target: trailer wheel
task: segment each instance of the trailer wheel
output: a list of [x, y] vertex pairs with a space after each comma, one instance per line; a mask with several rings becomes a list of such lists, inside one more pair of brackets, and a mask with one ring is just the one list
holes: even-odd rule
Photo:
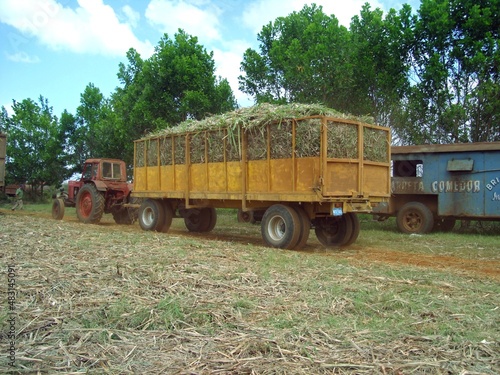
[[93, 224], [98, 223], [101, 219], [104, 212], [105, 198], [97, 189], [93, 184], [86, 184], [82, 186], [77, 195], [76, 202], [76, 211], [78, 219], [82, 222], [87, 224], [89, 223]]
[[299, 206], [294, 206], [294, 208], [297, 213], [299, 217], [300, 223], [300, 232], [298, 242], [294, 248], [298, 250], [302, 249], [306, 244], [308, 240], [310, 232], [311, 225], [311, 221], [305, 210]]
[[422, 234], [429, 233], [432, 229], [434, 225], [434, 219], [431, 211], [423, 204], [419, 202], [408, 202], [399, 211], [396, 219], [398, 228], [401, 232], [409, 234]]
[[52, 207], [52, 215], [53, 219], [58, 220], [62, 220], [65, 210], [64, 200], [59, 198], [55, 199], [54, 199]]
[[198, 209], [188, 209], [184, 217], [185, 227], [191, 232], [210, 232], [215, 226], [217, 219], [217, 215], [215, 209], [211, 207], [206, 207]]
[[163, 205], [160, 200], [150, 199], [144, 200], [139, 209], [139, 223], [142, 229], [148, 231], [159, 231], [162, 229], [164, 222], [164, 209]]
[[352, 233], [350, 237], [342, 246], [348, 246], [355, 242], [357, 239], [359, 235], [360, 231], [360, 222], [358, 216], [354, 213], [350, 212], [345, 214], [347, 220], [350, 220], [352, 225]]
[[353, 220], [345, 214], [339, 217], [327, 217], [316, 220], [315, 230], [315, 234], [322, 245], [327, 246], [343, 246], [351, 241], [353, 234]]
[[238, 222], [246, 223], [250, 223], [254, 224], [256, 221], [254, 217], [254, 212], [252, 211], [244, 211], [240, 209], [239, 209], [237, 213], [237, 218]]
[[163, 203], [164, 215], [164, 221], [162, 226], [159, 230], [160, 232], [167, 233], [169, 230], [174, 216], [174, 212], [170, 203], [166, 199]]
[[266, 210], [261, 222], [261, 233], [266, 244], [272, 247], [286, 249], [292, 249], [297, 245], [301, 231], [301, 221], [296, 211], [291, 207], [281, 204], [277, 204], [270, 207]]

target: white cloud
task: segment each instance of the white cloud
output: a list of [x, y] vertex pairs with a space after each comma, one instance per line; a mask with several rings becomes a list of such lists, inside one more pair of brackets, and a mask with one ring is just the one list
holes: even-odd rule
[[219, 17], [221, 14], [221, 10], [211, 2], [201, 0], [152, 0], [147, 7], [145, 15], [148, 20], [162, 31], [172, 37], [181, 28], [189, 34], [197, 37], [204, 42], [208, 42], [221, 39], [221, 35], [219, 31]]
[[128, 22], [131, 26], [135, 28], [138, 24], [140, 19], [140, 14], [128, 5], [126, 5], [122, 7], [122, 11], [125, 15], [127, 18]]
[[244, 107], [252, 105], [252, 99], [246, 94], [238, 90], [239, 84], [238, 77], [243, 74], [240, 70], [240, 65], [245, 50], [250, 46], [247, 42], [241, 41], [232, 41], [234, 42], [224, 44], [225, 50], [215, 48], [213, 51], [216, 68], [216, 75], [227, 79], [232, 89], [236, 99], [239, 105]]
[[6, 55], [7, 59], [14, 62], [29, 63], [39, 63], [40, 61], [39, 57], [37, 56], [32, 56], [23, 51], [20, 51], [13, 54], [6, 53]]
[[89, 53], [116, 56], [123, 56], [128, 49], [132, 47], [142, 54], [148, 56], [153, 52], [153, 47], [149, 41], [142, 42], [136, 38], [131, 29], [131, 24], [120, 22], [112, 7], [104, 4], [102, 0], [78, 0], [78, 6], [74, 9], [62, 5], [55, 0], [5, 0], [0, 3], [0, 21], [12, 26], [24, 35], [38, 39], [41, 43], [55, 50], [68, 50], [79, 53]]

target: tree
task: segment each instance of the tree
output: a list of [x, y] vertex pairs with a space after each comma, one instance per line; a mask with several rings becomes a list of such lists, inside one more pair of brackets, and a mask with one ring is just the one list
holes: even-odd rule
[[413, 20], [411, 7], [405, 4], [398, 13], [392, 8], [385, 17], [380, 9], [371, 10], [369, 4], [364, 4], [359, 16], [353, 17], [350, 26], [352, 42], [352, 51], [351, 56], [353, 68], [352, 80], [354, 92], [352, 96], [357, 107], [356, 112], [360, 114], [371, 114], [377, 123], [389, 126], [397, 126], [400, 119], [401, 102], [405, 97], [409, 88], [410, 50], [413, 40]]
[[8, 181], [12, 183], [28, 183], [32, 185], [34, 191], [41, 194], [44, 185], [51, 185], [58, 184], [72, 173], [65, 166], [65, 148], [64, 133], [60, 127], [57, 119], [52, 113], [52, 109], [49, 105], [47, 100], [40, 95], [38, 104], [29, 98], [20, 102], [13, 101], [12, 109], [14, 113], [11, 117], [2, 109], [2, 122], [8, 135], [6, 167]]
[[270, 102], [281, 103], [294, 102], [321, 103], [340, 110], [355, 109], [351, 106], [350, 89], [351, 71], [350, 62], [350, 43], [348, 30], [339, 24], [335, 17], [325, 15], [322, 8], [314, 5], [306, 6], [299, 12], [293, 12], [288, 16], [279, 18], [265, 26], [258, 35], [260, 53], [250, 48], [245, 53], [240, 68], [245, 74], [239, 77], [240, 90], [254, 97], [257, 102]]
[[500, 2], [496, 0], [423, 0], [418, 12], [418, 19], [415, 25], [415, 42], [412, 54], [414, 62], [412, 72], [416, 82], [410, 92], [406, 106], [406, 131], [408, 143], [442, 143], [488, 141], [500, 139], [500, 126], [498, 116], [500, 105], [500, 87], [499, 68], [500, 56], [499, 41], [500, 19]]
[[166, 33], [155, 48], [155, 52], [148, 60], [143, 60], [133, 48], [127, 52], [128, 65], [120, 64], [118, 75], [122, 87], [118, 87], [112, 96], [110, 104], [115, 114], [114, 125], [115, 136], [119, 134], [126, 156], [122, 157], [131, 165], [133, 154], [133, 141], [152, 131], [176, 125], [185, 119], [201, 119], [210, 114], [218, 114], [235, 109], [237, 104], [228, 81], [215, 75], [215, 66], [212, 53], [208, 53], [198, 42], [197, 37], [192, 37], [181, 30], [171, 40]]

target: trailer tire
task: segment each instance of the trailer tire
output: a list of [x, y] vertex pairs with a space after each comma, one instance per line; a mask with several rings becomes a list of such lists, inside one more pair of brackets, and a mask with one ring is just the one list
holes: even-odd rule
[[256, 221], [254, 217], [254, 212], [252, 211], [244, 211], [240, 209], [239, 209], [237, 213], [237, 218], [238, 222], [245, 223], [249, 223], [254, 224]]
[[340, 217], [329, 217], [318, 219], [315, 226], [315, 233], [321, 244], [328, 247], [331, 246], [343, 246], [351, 241], [353, 234], [353, 222], [350, 217], [348, 219], [346, 213]]
[[164, 217], [164, 221], [162, 226], [159, 230], [160, 232], [167, 233], [169, 230], [174, 216], [174, 212], [171, 205], [169, 201], [165, 200], [164, 202], [163, 200]]
[[98, 223], [101, 219], [104, 212], [105, 199], [103, 195], [97, 189], [93, 184], [85, 184], [79, 189], [76, 199], [76, 211], [78, 219], [82, 222], [88, 224], [94, 224]]
[[311, 225], [311, 221], [305, 210], [300, 206], [294, 206], [294, 208], [297, 213], [299, 217], [300, 223], [300, 232], [298, 241], [294, 249], [300, 250], [305, 246], [308, 240], [310, 232]]
[[360, 231], [360, 222], [358, 217], [357, 214], [353, 213], [354, 212], [350, 212], [345, 214], [347, 220], [350, 220], [352, 225], [352, 233], [350, 237], [342, 246], [348, 246], [354, 243], [357, 239], [359, 235]]
[[291, 207], [281, 204], [277, 204], [270, 207], [266, 210], [261, 222], [261, 231], [262, 237], [266, 243], [271, 247], [286, 249], [293, 249], [297, 245], [301, 231], [301, 221], [296, 211]]
[[200, 233], [205, 232], [210, 232], [215, 227], [217, 219], [217, 214], [215, 208], [211, 207], [206, 207], [198, 209], [188, 209], [184, 217], [185, 227], [191, 232], [196, 232]]
[[419, 202], [408, 202], [398, 211], [396, 219], [398, 229], [402, 232], [408, 234], [425, 234], [430, 232], [434, 225], [434, 220], [432, 212], [423, 204]]
[[52, 207], [52, 215], [53, 219], [57, 220], [61, 220], [64, 216], [65, 210], [64, 200], [60, 198], [56, 198], [58, 199], [54, 199]]
[[142, 203], [139, 209], [139, 215], [138, 217], [140, 226], [143, 230], [150, 231], [160, 231], [163, 227], [165, 219], [164, 211], [164, 207], [161, 201], [153, 199], [145, 199]]

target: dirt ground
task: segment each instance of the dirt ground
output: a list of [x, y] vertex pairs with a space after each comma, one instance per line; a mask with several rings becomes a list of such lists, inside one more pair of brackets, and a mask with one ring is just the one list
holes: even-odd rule
[[[137, 225], [116, 225], [108, 214], [99, 225], [80, 225], [75, 216], [67, 213], [62, 222], [54, 221], [48, 213], [0, 210], [0, 263], [7, 265], [12, 256], [17, 274], [17, 363], [14, 371], [7, 366], [6, 313], [0, 310], [0, 373], [27, 374], [78, 373], [101, 374], [299, 374], [462, 375], [497, 374], [500, 367], [499, 334], [497, 319], [500, 261], [406, 252], [375, 246], [354, 245], [342, 250], [325, 250], [312, 233], [306, 247], [298, 253], [264, 248], [258, 226], [235, 225], [229, 230], [221, 226], [209, 234], [191, 234], [178, 224], [168, 234], [145, 232]], [[0, 296], [7, 288], [5, 282], [0, 284]]]
[[[314, 238], [312, 233], [308, 243], [302, 251], [307, 252], [321, 252], [325, 255], [360, 263], [377, 262], [392, 265], [406, 265], [441, 270], [454, 270], [468, 273], [472, 276], [485, 277], [500, 280], [500, 261], [492, 260], [481, 260], [451, 256], [424, 254], [415, 254], [389, 249], [360, 247], [355, 244], [346, 249], [341, 249], [334, 252], [325, 252], [321, 244]], [[208, 239], [228, 240], [257, 245], [264, 245], [259, 235], [226, 234], [222, 233], [213, 234], [209, 233], [201, 235]], [[105, 215], [100, 225], [106, 226], [109, 230], [120, 231], [138, 232], [142, 230], [137, 223], [130, 226], [116, 225], [110, 215]], [[18, 211], [12, 212], [0, 208], [0, 214], [27, 215], [45, 218], [52, 220], [50, 214], [35, 212]], [[180, 229], [171, 229], [168, 233], [178, 236], [193, 236], [193, 234]], [[66, 214], [62, 220], [69, 222], [78, 222], [76, 216]]]

